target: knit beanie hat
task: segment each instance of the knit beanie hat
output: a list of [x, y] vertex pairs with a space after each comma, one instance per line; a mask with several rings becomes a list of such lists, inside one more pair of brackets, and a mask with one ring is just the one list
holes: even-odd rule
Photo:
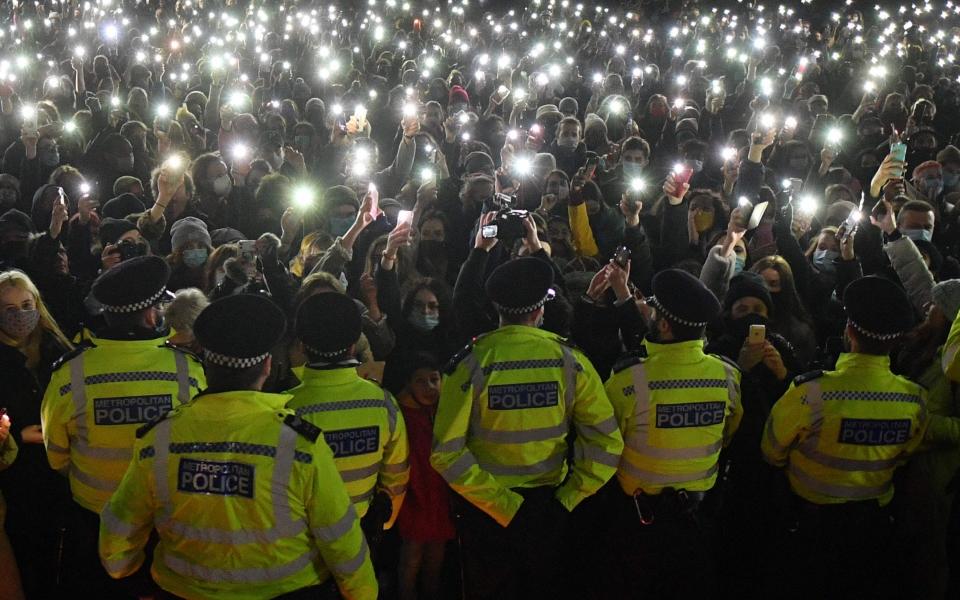
[[189, 242], [199, 242], [209, 247], [212, 247], [212, 241], [207, 229], [207, 225], [201, 220], [194, 217], [184, 217], [173, 224], [170, 229], [171, 235], [171, 245], [174, 250], [180, 248]]

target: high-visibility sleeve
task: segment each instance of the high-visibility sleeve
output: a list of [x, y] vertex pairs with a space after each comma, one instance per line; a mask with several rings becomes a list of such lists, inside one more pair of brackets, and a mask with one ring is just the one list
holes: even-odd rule
[[578, 255], [582, 256], [591, 257], [598, 255], [600, 251], [594, 237], [592, 229], [589, 222], [589, 217], [585, 203], [581, 203], [577, 205], [570, 205], [568, 208], [568, 216], [570, 225], [572, 241]]
[[728, 369], [727, 375], [732, 381], [731, 388], [729, 395], [728, 411], [724, 423], [723, 443], [724, 447], [728, 446], [739, 427], [744, 411], [742, 403], [740, 383], [741, 381], [741, 372], [737, 369]]
[[408, 459], [409, 448], [403, 416], [393, 396], [389, 395], [387, 401], [392, 403], [392, 408], [396, 416], [395, 425], [389, 439], [384, 447], [383, 459], [380, 466], [379, 477], [379, 487], [390, 496], [392, 504], [392, 512], [390, 518], [385, 525], [385, 529], [391, 528], [398, 515], [404, 499], [409, 478], [410, 469]]
[[70, 463], [70, 436], [68, 430], [68, 425], [72, 417], [72, 391], [61, 397], [59, 392], [60, 388], [69, 382], [69, 369], [61, 368], [54, 372], [46, 389], [41, 405], [41, 428], [48, 461], [54, 470], [64, 472], [68, 470]]
[[767, 420], [761, 442], [761, 449], [764, 459], [769, 463], [775, 466], [781, 467], [786, 465], [790, 449], [800, 441], [807, 430], [810, 417], [810, 411], [807, 405], [802, 402], [804, 395], [803, 387], [791, 384], [790, 388], [785, 393], [773, 406]]
[[[469, 381], [469, 372], [462, 361], [452, 374], [444, 379], [434, 426], [434, 444], [430, 459], [432, 465], [457, 493], [488, 514], [503, 526], [509, 525], [523, 501], [522, 496], [501, 484], [492, 474], [481, 469], [474, 454], [467, 447], [466, 440], [473, 403], [473, 395], [478, 392]], [[467, 386], [465, 392], [461, 386]]]
[[309, 525], [316, 539], [319, 550], [324, 562], [334, 576], [341, 594], [348, 600], [376, 600], [378, 593], [378, 585], [371, 561], [368, 547], [355, 510], [335, 464], [332, 452], [322, 437], [318, 439], [312, 463], [312, 481], [308, 483], [309, 491], [305, 503]]
[[146, 558], [144, 552], [153, 526], [153, 517], [156, 507], [153, 500], [155, 496], [152, 492], [154, 484], [151, 469], [147, 461], [153, 461], [152, 457], [141, 459], [142, 440], [138, 440], [134, 450], [134, 455], [117, 489], [102, 510], [100, 517], [99, 550], [101, 562], [109, 575], [114, 578], [122, 578], [133, 574], [140, 568]]
[[582, 501], [599, 490], [616, 472], [623, 449], [623, 441], [614, 412], [599, 376], [588, 360], [581, 360], [582, 370], [577, 372], [575, 397], [572, 419], [576, 434], [574, 458], [570, 475], [556, 493], [557, 498], [570, 512]]
[[960, 382], [960, 314], [958, 314], [951, 327], [945, 344], [943, 348], [941, 362], [943, 370], [948, 379], [953, 381]]

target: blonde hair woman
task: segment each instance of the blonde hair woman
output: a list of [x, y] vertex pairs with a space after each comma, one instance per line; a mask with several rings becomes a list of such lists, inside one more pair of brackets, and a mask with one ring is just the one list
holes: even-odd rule
[[53, 363], [72, 347], [47, 309], [35, 285], [27, 275], [19, 271], [0, 272], [0, 370], [3, 382], [3, 396], [0, 406], [7, 409], [11, 425], [9, 434], [19, 450], [16, 460], [0, 473], [0, 491], [6, 499], [7, 509], [5, 528], [19, 565], [25, 595], [29, 598], [57, 597], [56, 582], [57, 549], [60, 540], [61, 516], [66, 514], [70, 496], [66, 480], [51, 469], [47, 461], [40, 424], [40, 408], [45, 389], [49, 381]]

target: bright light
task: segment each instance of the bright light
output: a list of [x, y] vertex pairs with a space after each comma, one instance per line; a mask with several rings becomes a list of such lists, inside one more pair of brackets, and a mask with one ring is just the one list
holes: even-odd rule
[[799, 208], [800, 212], [810, 215], [815, 213], [818, 208], [818, 203], [814, 197], [806, 195], [801, 197], [799, 203]]
[[737, 150], [732, 147], [725, 147], [721, 152], [721, 156], [724, 161], [730, 161], [736, 158], [738, 154]]
[[645, 189], [645, 184], [643, 180], [638, 178], [633, 178], [630, 182], [629, 186], [631, 191], [636, 192], [641, 192]]
[[309, 208], [313, 206], [315, 198], [315, 193], [313, 189], [306, 185], [300, 185], [295, 188], [293, 192], [293, 201], [296, 206], [302, 209]]
[[775, 118], [773, 114], [769, 113], [763, 113], [760, 117], [760, 125], [765, 129], [771, 129], [775, 124]]
[[161, 104], [157, 106], [156, 113], [158, 117], [163, 118], [167, 118], [171, 115], [171, 110], [169, 106], [165, 104]]
[[532, 161], [526, 157], [519, 157], [513, 162], [512, 171], [519, 176], [524, 176], [529, 175], [532, 171]]
[[417, 106], [412, 103], [408, 103], [403, 106], [403, 117], [407, 118], [411, 118], [417, 116]]
[[235, 144], [232, 148], [232, 155], [235, 160], [243, 160], [247, 159], [250, 155], [250, 148], [243, 144]]
[[91, 186], [86, 182], [84, 182], [80, 184], [79, 189], [81, 193], [85, 195], [90, 193], [91, 189]]
[[183, 168], [184, 164], [182, 157], [178, 154], [173, 154], [167, 158], [164, 162], [164, 166], [172, 170], [177, 171]]
[[842, 141], [843, 135], [842, 131], [838, 128], [831, 128], [827, 133], [827, 142], [832, 145], [838, 145]]
[[794, 129], [798, 126], [798, 122], [796, 118], [792, 116], [788, 116], [784, 122], [784, 127], [787, 129]]

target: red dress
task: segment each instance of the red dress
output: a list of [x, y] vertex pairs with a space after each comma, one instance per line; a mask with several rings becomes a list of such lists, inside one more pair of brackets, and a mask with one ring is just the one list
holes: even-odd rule
[[405, 539], [418, 542], [441, 542], [455, 538], [455, 529], [450, 508], [450, 490], [446, 482], [432, 467], [429, 460], [433, 437], [432, 416], [436, 409], [408, 407], [401, 403], [400, 407], [404, 417], [409, 445], [410, 477], [405, 497], [396, 522], [400, 536]]

